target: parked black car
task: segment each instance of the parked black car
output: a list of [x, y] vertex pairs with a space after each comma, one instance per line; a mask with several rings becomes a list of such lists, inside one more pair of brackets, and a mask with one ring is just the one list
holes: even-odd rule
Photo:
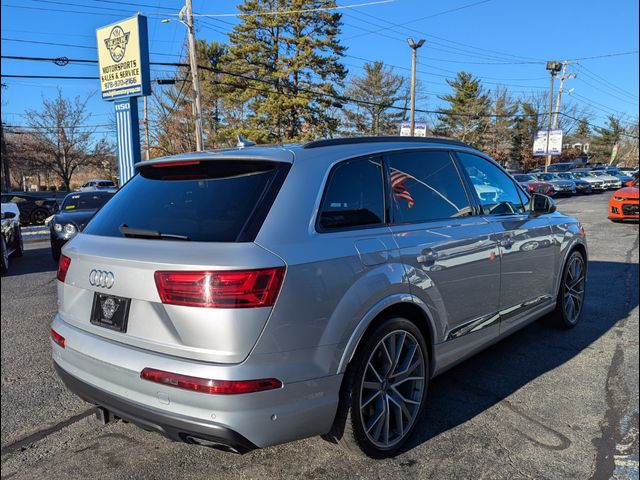
[[74, 237], [78, 232], [83, 230], [85, 226], [97, 211], [114, 195], [115, 191], [88, 191], [86, 192], [75, 192], [67, 195], [63, 201], [60, 211], [50, 222], [50, 233], [52, 256], [57, 262], [60, 258], [62, 246]]
[[45, 220], [59, 210], [58, 202], [54, 198], [42, 197], [34, 195], [24, 194], [20, 192], [9, 192], [1, 194], [1, 203], [16, 203], [20, 212], [20, 221], [22, 225], [30, 225], [28, 224], [40, 225], [44, 224]]
[[8, 273], [9, 265], [9, 258], [11, 255], [19, 257], [23, 255], [24, 247], [20, 224], [18, 218], [18, 211], [13, 207], [15, 211], [6, 210], [3, 204], [3, 210], [1, 214], [1, 233], [0, 237], [1, 259], [0, 270], [2, 274]]

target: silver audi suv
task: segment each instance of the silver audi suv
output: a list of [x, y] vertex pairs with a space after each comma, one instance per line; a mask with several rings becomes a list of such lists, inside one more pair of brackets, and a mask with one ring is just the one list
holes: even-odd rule
[[352, 451], [377, 458], [395, 455], [419, 424], [431, 378], [544, 315], [566, 328], [577, 324], [584, 301], [587, 260], [585, 233], [579, 222], [558, 212], [552, 200], [539, 194], [528, 195], [508, 173], [484, 154], [460, 142], [436, 138], [372, 137], [314, 141], [302, 144], [231, 149], [153, 159], [137, 164], [137, 173], [62, 251], [58, 273], [59, 312], [50, 326], [54, 365], [68, 388], [93, 405], [103, 422], [118, 417], [176, 440], [238, 452], [319, 435]]

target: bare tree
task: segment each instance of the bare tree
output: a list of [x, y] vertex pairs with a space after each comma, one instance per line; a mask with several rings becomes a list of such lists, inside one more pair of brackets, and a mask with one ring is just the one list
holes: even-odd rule
[[71, 181], [76, 170], [80, 167], [92, 165], [99, 165], [109, 153], [110, 147], [104, 138], [95, 142], [94, 138], [96, 127], [89, 127], [87, 123], [91, 119], [91, 114], [87, 112], [87, 104], [89, 97], [82, 100], [78, 97], [74, 99], [67, 99], [62, 95], [62, 91], [58, 90], [57, 96], [52, 99], [43, 99], [41, 110], [30, 110], [26, 111], [29, 134], [38, 153], [33, 157], [37, 165], [54, 174], [60, 178], [66, 189], [71, 189]]

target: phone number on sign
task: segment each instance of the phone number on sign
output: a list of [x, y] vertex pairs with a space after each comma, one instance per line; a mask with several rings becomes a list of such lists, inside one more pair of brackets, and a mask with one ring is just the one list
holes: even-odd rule
[[113, 81], [109, 81], [104, 83], [104, 89], [111, 89], [134, 85], [138, 84], [138, 82], [133, 78], [127, 78], [129, 79], [124, 79]]

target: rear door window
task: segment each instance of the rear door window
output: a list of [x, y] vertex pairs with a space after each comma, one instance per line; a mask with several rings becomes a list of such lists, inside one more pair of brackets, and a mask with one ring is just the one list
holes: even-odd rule
[[343, 162], [335, 167], [330, 175], [321, 206], [317, 225], [318, 231], [328, 231], [384, 224], [384, 213], [385, 209], [384, 200], [383, 175], [382, 162], [380, 157], [369, 157]]
[[92, 220], [85, 229], [85, 233], [104, 236], [122, 237], [121, 226], [183, 237], [191, 241], [220, 242], [253, 241], [245, 236], [250, 230], [254, 237], [262, 223], [286, 175], [289, 165], [275, 162], [253, 161], [194, 161], [181, 164], [155, 164], [143, 168], [138, 175], [132, 178]]
[[461, 179], [449, 153], [445, 151], [416, 151], [391, 154], [388, 158], [389, 178], [391, 186], [391, 194], [394, 223], [414, 223], [465, 216], [473, 213]]

